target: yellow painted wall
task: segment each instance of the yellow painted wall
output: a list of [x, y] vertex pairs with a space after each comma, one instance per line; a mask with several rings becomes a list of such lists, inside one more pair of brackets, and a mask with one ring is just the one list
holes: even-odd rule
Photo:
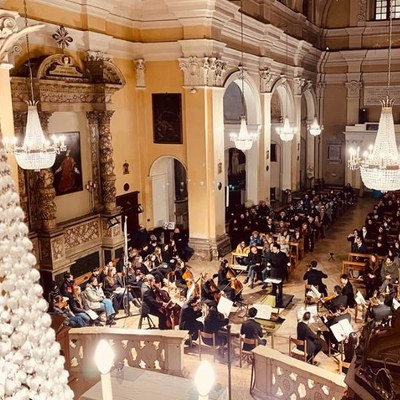
[[338, 1], [332, 1], [323, 26], [327, 28], [337, 28], [348, 27], [350, 23], [350, 0], [342, 0]]

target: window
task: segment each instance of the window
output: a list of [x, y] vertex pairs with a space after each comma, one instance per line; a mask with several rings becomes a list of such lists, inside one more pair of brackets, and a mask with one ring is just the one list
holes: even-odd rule
[[[375, 20], [385, 20], [389, 19], [390, 0], [376, 0], [375, 3]], [[395, 19], [399, 19], [400, 17], [400, 0], [393, 0], [391, 1], [392, 5], [392, 18]]]

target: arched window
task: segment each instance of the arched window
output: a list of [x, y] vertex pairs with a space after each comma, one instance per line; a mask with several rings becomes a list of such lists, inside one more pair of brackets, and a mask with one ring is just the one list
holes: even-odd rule
[[[375, 0], [375, 20], [385, 20], [389, 19], [389, 15], [390, 1], [388, 0]], [[400, 19], [400, 0], [393, 0], [391, 1], [392, 5], [392, 18], [396, 19]]]

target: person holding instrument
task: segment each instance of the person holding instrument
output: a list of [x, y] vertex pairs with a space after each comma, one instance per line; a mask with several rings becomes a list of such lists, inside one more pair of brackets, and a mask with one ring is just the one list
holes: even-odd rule
[[322, 279], [327, 278], [329, 277], [321, 271], [317, 270], [317, 261], [314, 260], [310, 262], [308, 271], [304, 274], [303, 279], [307, 281], [307, 285], [312, 285], [316, 287], [320, 293], [322, 293], [324, 297], [328, 296], [327, 290], [327, 286], [322, 282]]
[[324, 298], [321, 298], [321, 301], [330, 312], [334, 313], [338, 311], [342, 306], [347, 307], [348, 300], [347, 296], [342, 294], [342, 289], [339, 285], [335, 285], [334, 288], [334, 292], [332, 296], [328, 296]]
[[210, 278], [203, 283], [201, 287], [201, 296], [202, 302], [203, 302], [209, 307], [216, 306], [221, 296], [221, 292], [216, 285], [214, 281]]
[[202, 316], [201, 307], [201, 303], [199, 297], [195, 296], [187, 301], [182, 307], [180, 314], [179, 323], [179, 329], [189, 331], [189, 336], [192, 338], [184, 343], [188, 345], [192, 341], [197, 340], [198, 336], [198, 331], [203, 329], [203, 323], [196, 319]]
[[[215, 333], [215, 344], [218, 346], [224, 346], [227, 342], [227, 335], [219, 332], [224, 326], [228, 325], [229, 319], [224, 317], [223, 313], [219, 313], [216, 306], [211, 306], [209, 311], [204, 321], [204, 332], [211, 334], [211, 333]], [[204, 343], [211, 345], [213, 344], [211, 338], [203, 338]]]
[[[255, 321], [254, 317], [255, 318], [257, 314], [257, 310], [255, 307], [251, 307], [248, 311], [248, 319], [242, 324], [240, 333], [245, 336], [246, 339], [257, 339], [259, 344], [263, 345], [267, 345], [267, 341], [263, 336], [262, 328], [259, 322]], [[250, 345], [252, 344], [243, 343], [243, 351], [250, 351], [254, 349], [256, 345]]]
[[234, 287], [231, 287], [231, 280], [234, 276], [234, 274], [228, 265], [228, 261], [224, 259], [222, 259], [220, 265], [217, 276], [218, 276], [218, 285], [217, 285], [219, 290], [224, 292], [227, 298], [231, 300], [234, 304], [236, 300], [236, 295]]

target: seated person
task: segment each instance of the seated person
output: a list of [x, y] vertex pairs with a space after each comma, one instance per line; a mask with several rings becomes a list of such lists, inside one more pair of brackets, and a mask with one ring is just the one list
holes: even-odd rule
[[355, 304], [354, 291], [353, 287], [351, 283], [347, 274], [342, 274], [340, 277], [340, 285], [342, 289], [342, 295], [347, 296], [347, 307], [353, 308]]
[[334, 315], [328, 315], [327, 317], [323, 317], [322, 319], [324, 323], [329, 329], [328, 331], [324, 331], [323, 334], [324, 338], [327, 343], [330, 343], [331, 348], [337, 351], [340, 348], [338, 347], [339, 343], [338, 341], [335, 337], [330, 328], [333, 325], [337, 323], [342, 320], [347, 319], [351, 324], [351, 317], [350, 313], [346, 312], [346, 307], [342, 306], [336, 312]]
[[68, 272], [64, 274], [64, 280], [60, 287], [60, 292], [63, 297], [69, 299], [73, 297], [73, 292], [74, 278], [72, 274]]
[[112, 305], [111, 300], [106, 298], [102, 289], [99, 285], [96, 277], [92, 276], [89, 280], [85, 290], [84, 295], [87, 301], [88, 307], [95, 312], [100, 310], [105, 311], [107, 320], [106, 321], [107, 324], [115, 324], [114, 319], [116, 313]]
[[[189, 331], [189, 336], [191, 336], [192, 341], [197, 340], [198, 336], [198, 331], [203, 329], [203, 323], [197, 320], [198, 318], [202, 316], [200, 299], [196, 295], [187, 301], [182, 307], [180, 315], [179, 326], [179, 330], [185, 330]], [[190, 344], [190, 339], [184, 343], [186, 344]]]
[[[307, 362], [310, 363], [317, 364], [315, 360], [315, 356], [322, 350], [323, 346], [320, 338], [317, 334], [313, 332], [309, 326], [311, 316], [310, 312], [305, 312], [300, 322], [298, 322], [297, 329], [297, 339], [302, 340], [306, 342], [307, 352]], [[298, 346], [299, 350], [304, 351], [304, 346]]]
[[392, 256], [387, 256], [383, 262], [382, 264], [381, 273], [381, 277], [382, 281], [389, 280], [393, 283], [394, 283], [399, 280], [399, 265], [394, 261], [394, 257]]
[[328, 297], [327, 291], [327, 287], [322, 281], [322, 279], [327, 278], [329, 277], [321, 271], [317, 270], [317, 261], [314, 260], [310, 262], [308, 271], [304, 274], [303, 279], [307, 281], [307, 285], [311, 285], [315, 286], [318, 290], [324, 297]]
[[210, 307], [218, 305], [217, 304], [217, 300], [219, 300], [220, 292], [220, 291], [217, 287], [212, 279], [208, 279], [202, 284], [201, 289], [201, 298], [204, 303], [208, 306]]
[[262, 246], [263, 242], [262, 243], [262, 239], [258, 231], [253, 231], [251, 237], [250, 235], [249, 243], [249, 247], [254, 246]]
[[96, 277], [99, 285], [101, 288], [103, 285], [103, 284], [105, 277], [104, 271], [103, 269], [100, 273], [100, 268], [97, 267], [92, 269], [92, 276]]
[[354, 241], [351, 247], [351, 252], [354, 253], [358, 253], [363, 254], [367, 253], [367, 250], [365, 245], [361, 237], [362, 236], [356, 236], [354, 239]]
[[[254, 319], [257, 314], [257, 308], [251, 307], [248, 311], [248, 319], [242, 324], [240, 333], [247, 339], [258, 339], [258, 344], [265, 345], [267, 344], [267, 340], [263, 338], [263, 334], [261, 325]], [[243, 348], [244, 351], [250, 351], [254, 349], [257, 345], [253, 345], [244, 343]]]
[[261, 254], [258, 250], [256, 246], [251, 246], [249, 255], [248, 256], [248, 273], [246, 279], [244, 280], [244, 284], [246, 284], [250, 279], [250, 285], [252, 289], [254, 286], [254, 282], [257, 277], [258, 272], [259, 274], [261, 273], [262, 265], [262, 259]]
[[[224, 317], [224, 315], [218, 312], [217, 307], [213, 306], [209, 308], [209, 311], [204, 321], [204, 332], [211, 334], [211, 333], [215, 333], [215, 345], [220, 346], [224, 346], [227, 342], [227, 335], [219, 333], [220, 329], [229, 324], [229, 319]], [[212, 338], [202, 338], [203, 342], [209, 345], [213, 344]]]
[[334, 292], [335, 298], [334, 296], [332, 300], [326, 302], [322, 301], [327, 309], [333, 313], [337, 312], [342, 306], [346, 308], [348, 303], [348, 297], [342, 294], [342, 289], [339, 285], [335, 285], [334, 288]]
[[166, 322], [167, 316], [163, 309], [167, 304], [157, 299], [154, 290], [156, 286], [156, 281], [154, 275], [148, 274], [145, 278], [143, 284], [141, 288], [142, 296], [142, 316], [153, 315], [158, 317], [159, 321], [159, 329], [162, 330], [166, 329]]
[[92, 321], [88, 314], [87, 314], [83, 304], [83, 301], [81, 295], [81, 290], [80, 286], [74, 284], [73, 289], [73, 297], [68, 300], [68, 304], [70, 309], [75, 316], [79, 316], [85, 321], [86, 325], [90, 325]]
[[57, 296], [53, 299], [52, 310], [53, 313], [62, 315], [66, 318], [67, 324], [73, 328], [78, 327], [84, 327], [88, 325], [84, 319], [80, 316], [75, 316], [71, 311], [66, 300], [61, 296]]
[[[236, 299], [236, 295], [235, 290], [231, 285], [231, 281], [228, 277], [228, 272], [231, 272], [232, 276], [233, 274], [232, 270], [228, 267], [228, 261], [224, 259], [220, 261], [220, 266], [218, 272], [218, 290], [223, 291], [228, 299], [235, 303]], [[239, 292], [239, 296], [240, 298], [240, 294]]]
[[243, 257], [237, 256], [236, 257], [236, 261], [241, 265], [247, 265], [247, 255], [248, 255], [250, 251], [250, 247], [246, 245], [245, 241], [241, 241], [237, 246], [234, 252], [237, 254], [241, 254], [245, 255]]

